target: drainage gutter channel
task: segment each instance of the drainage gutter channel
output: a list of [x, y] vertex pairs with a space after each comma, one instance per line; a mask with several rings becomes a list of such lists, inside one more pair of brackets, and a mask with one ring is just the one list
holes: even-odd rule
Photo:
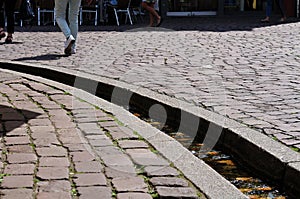
[[[150, 90], [103, 77], [76, 72], [60, 68], [49, 67], [23, 63], [19, 62], [9, 62], [0, 60], [0, 68], [6, 69], [41, 77], [71, 86], [76, 85], [76, 90], [80, 89], [109, 101], [111, 101], [112, 94], [116, 89], [125, 95], [130, 97], [130, 103], [133, 103], [139, 107], [151, 107], [152, 104], [161, 104], [173, 118], [167, 118], [174, 121], [179, 114], [186, 114], [200, 121], [198, 130], [199, 136], [197, 139], [203, 139], [205, 135], [202, 135], [203, 129], [211, 125], [216, 129], [222, 129], [218, 144], [237, 157], [241, 161], [252, 167], [255, 171], [280, 185], [290, 195], [295, 197], [300, 195], [300, 153], [294, 151], [282, 144], [272, 139], [265, 135], [237, 122], [215, 113], [168, 96], [162, 95]], [[248, 198], [236, 188], [201, 160], [190, 153], [189, 151], [176, 141], [150, 125], [128, 116], [129, 113], [123, 113], [119, 115], [124, 121], [130, 123], [130, 127], [137, 131], [180, 170], [197, 186], [210, 198]], [[119, 106], [126, 105], [127, 101], [115, 101]], [[95, 90], [89, 88], [81, 85], [97, 85]], [[75, 84], [79, 80], [85, 84]], [[193, 126], [187, 124], [187, 128]], [[133, 124], [132, 120], [137, 120]], [[125, 114], [127, 117], [121, 117]], [[92, 97], [88, 97], [87, 101]]]

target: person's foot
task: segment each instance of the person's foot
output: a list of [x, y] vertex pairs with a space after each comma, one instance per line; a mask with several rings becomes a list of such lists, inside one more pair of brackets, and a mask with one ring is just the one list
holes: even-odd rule
[[72, 46], [71, 50], [71, 54], [76, 54], [76, 48], [73, 48]]
[[269, 23], [270, 21], [269, 17], [267, 17], [263, 19], [260, 21], [264, 23]]
[[12, 39], [13, 39], [12, 35], [8, 35], [5, 40], [6, 45], [7, 44], [11, 44], [12, 43]]
[[73, 36], [71, 34], [67, 39], [65, 43], [65, 47], [64, 52], [66, 55], [71, 55], [72, 47], [72, 46], [75, 42], [75, 40]]
[[156, 27], [158, 27], [162, 24], [163, 20], [161, 17], [159, 18], [158, 18]]
[[281, 23], [286, 21], [286, 17], [282, 17], [279, 21], [280, 23], [281, 21]]

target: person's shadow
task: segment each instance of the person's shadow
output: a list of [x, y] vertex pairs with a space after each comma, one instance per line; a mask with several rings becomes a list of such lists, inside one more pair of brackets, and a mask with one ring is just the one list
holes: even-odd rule
[[57, 60], [63, 57], [68, 57], [68, 55], [62, 54], [46, 54], [42, 55], [35, 56], [25, 57], [19, 58], [12, 60], [15, 61], [19, 61], [34, 60], [44, 60], [46, 61], [49, 60], [47, 61], [52, 60]]
[[13, 42], [9, 44], [5, 43], [5, 41], [1, 42], [0, 41], [0, 45], [12, 45], [19, 44], [23, 44], [23, 42], [17, 41], [11, 41]]
[[0, 135], [3, 136], [4, 136], [11, 131], [21, 126], [26, 123], [31, 119], [33, 119], [39, 116], [41, 114], [27, 110], [21, 109], [16, 109], [12, 107], [1, 105], [0, 106]]

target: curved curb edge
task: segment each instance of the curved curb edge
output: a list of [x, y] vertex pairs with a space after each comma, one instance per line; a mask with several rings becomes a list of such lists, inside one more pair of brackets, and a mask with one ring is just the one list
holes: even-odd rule
[[[139, 88], [137, 94], [144, 97], [157, 101], [173, 108], [183, 110], [219, 127], [223, 128], [222, 135], [219, 141], [221, 145], [259, 172], [284, 187], [287, 192], [294, 196], [300, 195], [300, 154], [292, 150], [286, 146], [261, 133], [226, 117], [223, 125], [218, 121], [224, 121], [224, 117], [212, 112], [185, 102], [176, 103], [177, 99], [171, 97], [167, 97], [145, 88]], [[210, 198], [224, 198], [227, 194], [231, 194], [229, 198], [245, 198], [243, 194], [227, 181], [204, 163], [189, 152], [176, 141], [148, 124], [140, 120], [121, 107], [117, 108], [117, 106], [88, 93], [88, 88], [80, 88], [75, 91], [83, 94], [80, 97], [87, 101], [91, 100], [99, 102], [104, 109], [110, 110], [121, 121], [134, 130], [138, 132], [179, 169], [198, 187]], [[43, 81], [50, 81], [52, 85], [59, 83], [54, 83], [53, 81], [72, 86], [76, 77], [101, 84], [101, 87], [109, 90], [115, 87], [135, 93], [137, 90], [136, 86], [128, 84], [111, 79], [69, 70], [63, 68], [43, 66], [18, 62], [0, 60], [0, 68], [11, 70], [32, 75], [41, 77], [48, 79]], [[184, 156], [174, 159], [174, 150], [179, 150]], [[68, 89], [72, 94], [73, 87]], [[108, 98], [105, 93], [102, 93], [104, 97]], [[180, 103], [182, 107], [175, 107]], [[157, 136], [149, 136], [154, 134]], [[169, 151], [172, 147], [172, 152]]]

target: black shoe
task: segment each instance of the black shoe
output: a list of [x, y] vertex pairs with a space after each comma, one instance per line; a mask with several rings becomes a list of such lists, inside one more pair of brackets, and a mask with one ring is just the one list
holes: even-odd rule
[[0, 32], [0, 40], [6, 36], [5, 32], [2, 30]]
[[13, 37], [11, 36], [7, 36], [5, 40], [6, 45], [7, 44], [11, 44], [12, 42]]

